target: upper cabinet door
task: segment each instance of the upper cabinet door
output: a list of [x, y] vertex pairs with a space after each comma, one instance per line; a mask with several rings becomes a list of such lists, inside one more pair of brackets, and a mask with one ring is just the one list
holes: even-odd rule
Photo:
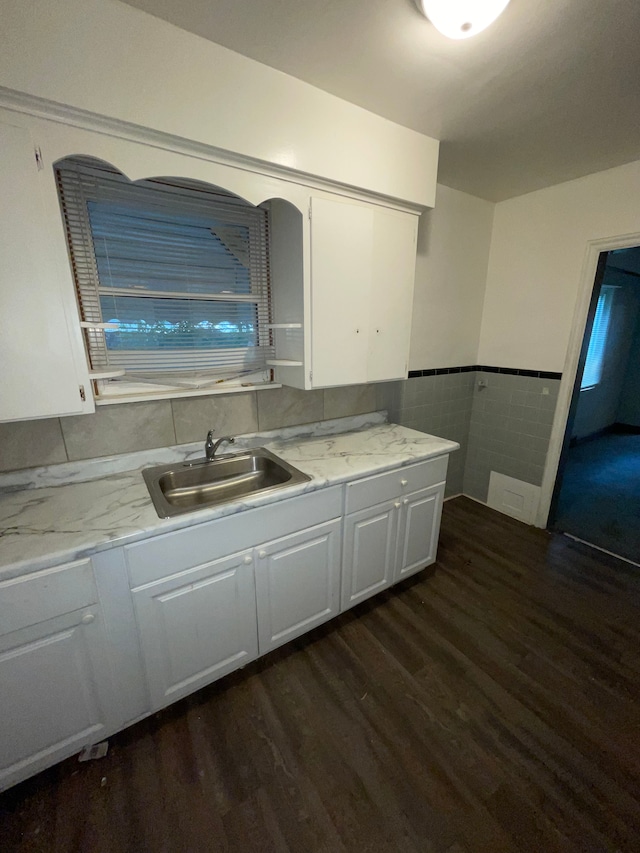
[[407, 376], [413, 302], [418, 219], [416, 215], [377, 207], [374, 213], [373, 255], [371, 293], [368, 300], [370, 333], [367, 372], [367, 381], [372, 382], [403, 378]]
[[312, 387], [322, 387], [362, 383], [367, 381], [368, 324], [368, 301], [371, 288], [373, 256], [373, 206], [313, 197], [311, 203], [311, 315]]
[[406, 378], [410, 338], [416, 256], [417, 215], [362, 202], [313, 197], [311, 208], [311, 386], [317, 388]]
[[[71, 330], [62, 292], [66, 255], [61, 224], [50, 219], [58, 212], [53, 173], [39, 170], [29, 130], [0, 122], [0, 193], [3, 201], [0, 210], [0, 360], [3, 366], [0, 376], [0, 421], [16, 420], [79, 413], [92, 410], [94, 405], [81, 401], [80, 385], [85, 385], [86, 397], [91, 398], [88, 375], [79, 365], [85, 360], [79, 329]], [[56, 224], [60, 232], [60, 246], [54, 244]], [[74, 299], [70, 283], [69, 298]]]

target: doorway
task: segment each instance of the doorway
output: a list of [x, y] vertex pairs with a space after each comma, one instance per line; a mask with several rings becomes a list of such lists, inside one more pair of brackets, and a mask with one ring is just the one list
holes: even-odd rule
[[563, 532], [622, 557], [640, 563], [640, 246], [601, 253], [599, 259], [553, 496], [548, 525], [553, 530]]

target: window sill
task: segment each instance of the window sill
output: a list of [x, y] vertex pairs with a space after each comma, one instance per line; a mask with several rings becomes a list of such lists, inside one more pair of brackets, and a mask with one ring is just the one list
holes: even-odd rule
[[96, 397], [95, 406], [103, 406], [127, 403], [188, 398], [192, 397], [226, 395], [261, 390], [277, 389], [283, 386], [277, 383], [249, 384], [243, 385], [228, 385], [224, 387], [175, 391], [159, 392], [155, 391], [147, 393], [133, 392], [129, 394], [123, 394], [116, 396], [106, 396]]

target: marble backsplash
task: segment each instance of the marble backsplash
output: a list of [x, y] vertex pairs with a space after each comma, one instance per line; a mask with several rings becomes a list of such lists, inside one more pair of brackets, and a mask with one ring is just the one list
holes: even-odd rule
[[[21, 469], [16, 471], [0, 472], [0, 494], [25, 489], [42, 488], [90, 481], [135, 470], [144, 467], [169, 464], [197, 459], [203, 456], [203, 442], [199, 441], [170, 446], [155, 448], [76, 461]], [[344, 433], [361, 431], [387, 423], [387, 414], [383, 411], [330, 419], [271, 430], [242, 434], [237, 437], [233, 447], [223, 447], [220, 453], [233, 452], [276, 442], [286, 442], [296, 439], [331, 436]]]
[[204, 441], [208, 430], [213, 428], [218, 436], [255, 433], [386, 409], [387, 385], [361, 385], [314, 391], [302, 391], [286, 387], [216, 396], [117, 404], [98, 407], [95, 414], [0, 424], [0, 472], [39, 467]]
[[490, 472], [494, 470], [539, 486], [542, 476], [559, 388], [559, 379], [473, 371], [415, 377], [402, 381], [307, 391], [283, 387], [243, 393], [102, 406], [92, 415], [4, 424], [0, 424], [0, 473], [91, 460], [98, 464], [103, 457], [204, 442], [208, 429], [214, 429], [217, 435], [245, 435], [384, 410], [388, 412], [388, 421], [460, 443], [460, 451], [451, 457], [447, 479], [447, 496], [463, 493], [486, 502]]

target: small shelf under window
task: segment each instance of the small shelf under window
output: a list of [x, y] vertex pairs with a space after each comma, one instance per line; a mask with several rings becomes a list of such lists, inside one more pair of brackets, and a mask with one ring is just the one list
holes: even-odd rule
[[120, 377], [125, 375], [125, 369], [113, 369], [111, 370], [107, 370], [89, 371], [89, 375], [92, 380], [102, 380]]
[[302, 329], [302, 323], [274, 323], [272, 324], [267, 324], [267, 328], [272, 329]]
[[95, 322], [81, 321], [80, 324], [81, 328], [91, 329], [98, 330], [116, 330], [120, 327], [118, 323], [100, 322]]

